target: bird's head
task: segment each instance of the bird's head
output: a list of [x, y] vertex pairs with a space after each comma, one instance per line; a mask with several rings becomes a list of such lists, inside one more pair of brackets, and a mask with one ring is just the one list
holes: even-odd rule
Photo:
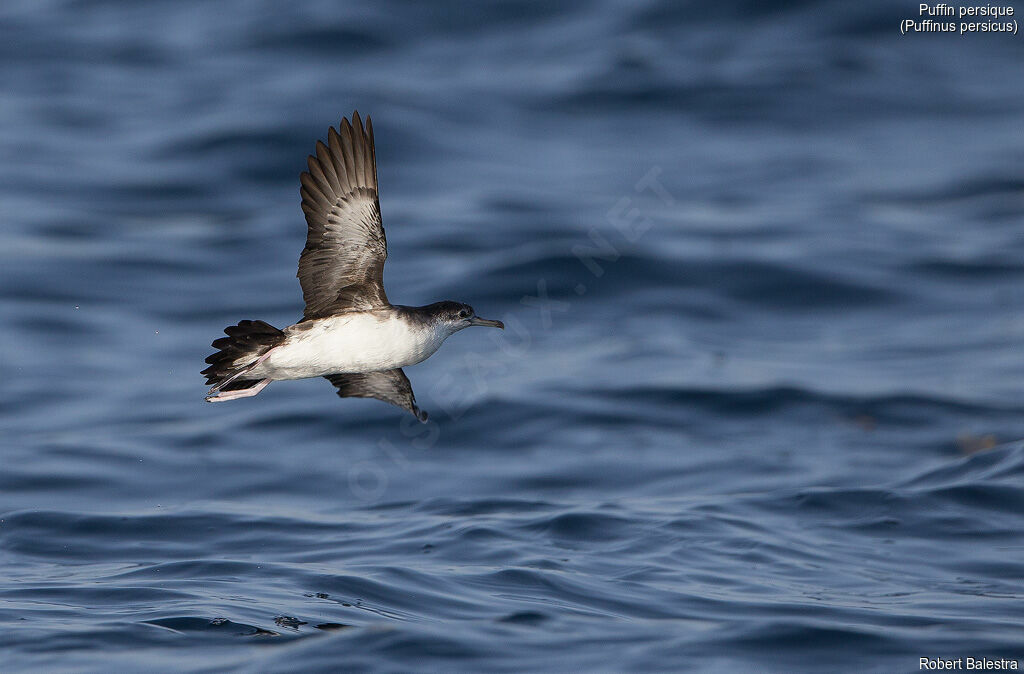
[[476, 326], [492, 327], [504, 329], [504, 325], [501, 321], [479, 318], [473, 308], [467, 304], [451, 301], [443, 301], [430, 306], [431, 312], [436, 322], [444, 326], [453, 334], [467, 327]]

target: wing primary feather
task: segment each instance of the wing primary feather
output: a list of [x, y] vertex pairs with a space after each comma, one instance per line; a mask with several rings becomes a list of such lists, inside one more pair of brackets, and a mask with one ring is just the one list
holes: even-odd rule
[[356, 169], [357, 184], [361, 187], [367, 185], [366, 180], [364, 142], [362, 122], [357, 111], [354, 111], [352, 118], [353, 140], [353, 159]]
[[333, 203], [330, 196], [331, 190], [325, 185], [320, 183], [312, 173], [304, 171], [299, 174], [299, 181], [316, 199], [317, 203], [325, 204], [329, 205]]
[[334, 170], [330, 156], [330, 152], [323, 142], [318, 140], [315, 147], [317, 158], [330, 182], [330, 186], [337, 194], [341, 192], [341, 187], [339, 179]]
[[339, 194], [351, 192], [352, 187], [352, 179], [346, 170], [343, 157], [344, 155], [338, 133], [332, 126], [328, 132], [328, 146], [331, 152], [332, 163], [336, 173], [340, 181]]
[[372, 168], [372, 183], [371, 187], [376, 191], [378, 187], [377, 178], [377, 169], [375, 157], [375, 147], [372, 123], [370, 116], [367, 116], [366, 121], [366, 132], [368, 139], [368, 145], [370, 157], [370, 165]]
[[300, 193], [304, 199], [317, 204], [325, 213], [330, 211], [332, 204], [329, 198], [318, 189], [312, 177], [307, 172], [303, 172], [300, 176], [300, 182], [302, 186]]
[[309, 169], [309, 173], [314, 179], [319, 190], [326, 195], [331, 186], [329, 180], [325, 175], [323, 170], [317, 158], [310, 154], [307, 159], [307, 164]]
[[347, 119], [343, 119], [341, 126], [340, 133], [343, 151], [342, 156], [349, 180], [350, 188], [355, 188], [357, 179], [354, 162], [353, 139], [353, 134], [351, 125]]

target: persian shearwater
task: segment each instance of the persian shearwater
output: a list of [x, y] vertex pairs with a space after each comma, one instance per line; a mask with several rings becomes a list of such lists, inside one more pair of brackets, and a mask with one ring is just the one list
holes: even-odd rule
[[337, 387], [337, 396], [375, 398], [406, 409], [425, 422], [428, 414], [417, 406], [410, 382], [401, 368], [426, 360], [450, 335], [471, 326], [505, 327], [501, 321], [478, 318], [470, 305], [448, 300], [420, 307], [390, 304], [381, 281], [387, 250], [379, 206], [373, 130], [369, 115], [364, 128], [357, 112], [352, 113], [352, 123], [343, 117], [338, 130], [329, 127], [327, 143], [316, 141], [316, 154], [307, 157], [308, 171], [301, 173], [301, 205], [308, 227], [306, 245], [300, 256], [297, 272], [306, 306], [301, 321], [282, 330], [259, 320], [244, 320], [223, 330], [228, 335], [211, 343], [218, 351], [205, 359], [209, 403], [258, 395], [271, 381], [324, 377]]

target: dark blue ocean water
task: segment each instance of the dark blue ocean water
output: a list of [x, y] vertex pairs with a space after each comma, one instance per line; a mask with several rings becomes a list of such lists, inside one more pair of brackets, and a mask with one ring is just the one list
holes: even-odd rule
[[[1022, 41], [1009, 35], [899, 34], [918, 3], [900, 2], [274, 2], [143, 2], [6, 0], [0, 7], [0, 648], [3, 672], [917, 671], [919, 657], [1024, 657], [1024, 225]], [[376, 401], [339, 400], [325, 380], [275, 383], [256, 398], [208, 406], [199, 370], [221, 328], [247, 317], [287, 326], [302, 314], [295, 267], [305, 234], [296, 179], [314, 142], [354, 108], [373, 116], [390, 259], [384, 275], [391, 300], [408, 305], [456, 298], [508, 323], [506, 332], [471, 330], [455, 336], [431, 360], [407, 370], [430, 424]]]

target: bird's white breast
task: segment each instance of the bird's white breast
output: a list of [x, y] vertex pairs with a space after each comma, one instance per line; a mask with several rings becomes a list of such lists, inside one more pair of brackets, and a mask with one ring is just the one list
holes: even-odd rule
[[393, 312], [354, 312], [298, 324], [287, 329], [288, 339], [272, 351], [264, 362], [253, 372], [254, 376], [279, 380], [323, 376], [327, 374], [379, 371], [402, 367], [420, 362], [434, 353], [448, 335], [444, 332], [423, 324], [403, 320]]

